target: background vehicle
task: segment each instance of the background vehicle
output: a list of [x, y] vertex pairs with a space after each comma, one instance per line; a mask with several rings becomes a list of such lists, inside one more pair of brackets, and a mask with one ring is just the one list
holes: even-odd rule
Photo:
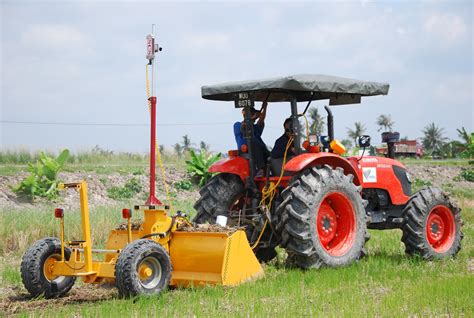
[[[323, 75], [297, 75], [278, 78], [230, 83], [202, 87], [202, 97], [209, 100], [234, 101], [236, 107], [244, 109], [246, 126], [245, 136], [248, 142], [252, 137], [250, 111], [256, 101], [266, 101], [270, 103], [289, 102], [293, 127], [293, 140], [298, 155], [281, 163], [269, 162], [266, 177], [254, 178], [255, 167], [251, 143], [247, 142], [247, 149], [229, 151], [229, 157], [214, 164], [209, 171], [218, 173], [200, 191], [201, 197], [195, 204], [197, 214], [194, 220], [199, 223], [214, 222], [217, 216], [223, 214], [229, 217], [232, 223], [246, 227], [246, 234], [259, 260], [268, 261], [276, 256], [275, 247], [281, 245], [288, 253], [288, 261], [294, 265], [303, 268], [347, 265], [367, 254], [364, 247], [369, 237], [366, 228], [381, 229], [400, 228], [403, 232], [402, 240], [408, 254], [418, 254], [427, 259], [453, 256], [459, 251], [462, 237], [460, 209], [444, 194], [437, 188], [425, 188], [412, 195], [409, 174], [401, 163], [390, 158], [372, 157], [343, 157], [345, 149], [334, 137], [334, 124], [330, 107], [325, 107], [328, 114], [328, 138], [326, 146], [317, 144], [309, 140], [304, 143], [306, 150], [301, 147], [303, 139], [298, 118], [303, 116], [313, 100], [329, 99], [329, 106], [360, 103], [363, 96], [387, 95], [389, 84], [362, 81]], [[360, 136], [359, 145], [364, 148], [370, 147], [370, 136]], [[298, 102], [307, 102], [304, 112], [298, 113]], [[326, 147], [328, 152], [319, 151]]]

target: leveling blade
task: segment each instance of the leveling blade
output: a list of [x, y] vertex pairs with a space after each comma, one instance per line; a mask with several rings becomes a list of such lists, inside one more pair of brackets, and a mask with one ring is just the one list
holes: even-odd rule
[[170, 243], [170, 253], [173, 270], [170, 285], [175, 286], [191, 286], [214, 285], [234, 286], [250, 280], [253, 280], [264, 276], [264, 272], [260, 264], [254, 254], [247, 239], [244, 231], [239, 230], [232, 233], [214, 232], [182, 232], [178, 231], [173, 233], [173, 237]]

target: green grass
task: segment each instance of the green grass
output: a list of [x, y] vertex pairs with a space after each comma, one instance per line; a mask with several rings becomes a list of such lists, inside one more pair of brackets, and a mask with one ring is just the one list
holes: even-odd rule
[[[474, 316], [474, 211], [472, 193], [467, 193], [462, 189], [454, 189], [457, 199], [463, 210], [464, 238], [461, 251], [456, 259], [431, 262], [405, 256], [400, 231], [371, 231], [371, 238], [367, 244], [369, 256], [357, 263], [345, 268], [303, 271], [285, 268], [281, 257], [265, 268], [265, 278], [232, 288], [212, 287], [170, 290], [157, 297], [141, 297], [133, 300], [116, 298], [90, 299], [85, 296], [72, 296], [62, 303], [54, 301], [20, 299], [12, 301], [8, 308], [23, 308], [19, 313], [26, 316], [59, 317], [79, 316], [84, 317], [111, 316], [180, 316], [212, 317], [234, 316], [239, 317], [252, 316], [328, 316], [347, 317], [352, 316], [465, 316]], [[19, 269], [22, 254], [37, 239], [47, 236], [57, 236], [58, 222], [53, 216], [52, 209], [43, 208], [35, 209], [12, 210], [0, 209], [0, 288], [17, 288], [19, 295], [24, 294]], [[102, 246], [107, 238], [108, 230], [123, 222], [120, 211], [122, 205], [115, 207], [101, 207], [91, 210], [91, 222], [94, 244]], [[80, 238], [79, 211], [66, 211], [66, 227], [68, 238]], [[187, 211], [194, 214], [191, 201], [174, 202], [174, 209]], [[92, 288], [78, 282], [72, 295], [84, 288]]]
[[[108, 174], [116, 172], [125, 174], [132, 173], [144, 173], [148, 170], [149, 164], [149, 157], [147, 154], [129, 153], [124, 152], [116, 153], [95, 147], [94, 149], [87, 151], [82, 151], [71, 153], [63, 170], [69, 172], [76, 172], [81, 171], [86, 172], [93, 171], [102, 174]], [[28, 163], [34, 163], [39, 157], [39, 152], [33, 152], [26, 150], [4, 150], [0, 152], [0, 175], [13, 175], [17, 173], [27, 171]], [[189, 154], [179, 157], [166, 151], [162, 156], [163, 164], [168, 167], [174, 167], [184, 171], [185, 161], [189, 159]], [[46, 153], [53, 156], [58, 154], [46, 151]]]

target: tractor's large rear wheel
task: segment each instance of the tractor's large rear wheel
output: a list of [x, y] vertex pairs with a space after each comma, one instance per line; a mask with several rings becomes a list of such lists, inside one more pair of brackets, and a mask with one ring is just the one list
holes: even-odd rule
[[245, 193], [244, 185], [240, 178], [237, 175], [222, 173], [213, 177], [209, 181], [200, 191], [201, 198], [195, 203], [194, 207], [198, 213], [193, 220], [193, 221], [199, 224], [208, 223], [215, 223], [217, 215], [229, 216], [233, 210], [238, 210], [242, 208], [244, 204], [243, 200]]
[[[239, 176], [232, 174], [222, 173], [213, 177], [200, 191], [201, 196], [194, 206], [197, 213], [193, 221], [199, 224], [207, 223], [214, 224], [218, 215], [223, 215], [228, 217], [228, 225], [237, 225], [239, 219], [238, 215], [244, 206], [245, 192], [244, 185]], [[257, 259], [262, 262], [268, 262], [277, 256], [276, 252], [273, 246], [254, 250]], [[250, 224], [245, 224], [246, 220], [240, 219], [241, 225], [247, 226], [247, 238], [251, 241], [251, 237], [254, 227]]]
[[[21, 264], [21, 275], [24, 286], [33, 297], [43, 296], [46, 298], [55, 298], [63, 296], [71, 289], [77, 277], [57, 276], [53, 274], [54, 264], [61, 260], [61, 244], [59, 239], [55, 238], [43, 238], [32, 245], [26, 252], [23, 257]], [[65, 247], [65, 259], [68, 260], [71, 254], [71, 250]]]
[[421, 190], [412, 196], [404, 210], [404, 218], [402, 242], [405, 244], [407, 254], [412, 255], [419, 255], [426, 259], [435, 259], [455, 256], [460, 251], [463, 235], [461, 231], [461, 211], [442, 191], [437, 188], [429, 187]]
[[295, 176], [289, 186], [282, 193], [283, 201], [279, 206], [277, 211], [280, 215], [280, 221], [278, 225], [282, 240], [281, 244], [287, 251], [291, 265], [306, 269], [324, 266], [334, 267], [348, 265], [362, 257], [365, 253], [364, 245], [368, 238], [365, 209], [359, 190], [353, 183], [351, 177], [344, 175], [342, 169], [333, 169], [328, 166], [310, 168]]

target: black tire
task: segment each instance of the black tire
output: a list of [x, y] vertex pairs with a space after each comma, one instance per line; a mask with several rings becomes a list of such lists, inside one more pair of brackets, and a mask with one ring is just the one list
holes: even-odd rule
[[[34, 243], [26, 252], [23, 257], [21, 264], [21, 275], [24, 286], [33, 297], [43, 296], [48, 299], [60, 297], [66, 294], [71, 289], [75, 282], [76, 277], [60, 276], [50, 280], [45, 276], [44, 264], [50, 257], [60, 260], [61, 252], [61, 248], [60, 239], [50, 237], [48, 238], [44, 238]], [[65, 259], [68, 261], [72, 251], [68, 248], [65, 248]]]
[[[229, 211], [235, 206], [238, 201], [245, 193], [245, 187], [239, 176], [232, 174], [222, 173], [213, 177], [200, 191], [201, 198], [195, 203], [194, 207], [198, 213], [193, 220], [193, 221], [199, 224], [207, 223], [214, 224], [218, 215], [228, 216]], [[260, 262], [268, 262], [277, 256], [277, 254], [274, 247], [266, 247], [264, 248], [257, 248], [255, 251], [255, 255]], [[253, 228], [249, 228], [246, 232], [247, 237], [250, 243], [253, 230]], [[233, 225], [231, 220], [229, 218], [229, 225]]]
[[[364, 246], [369, 237], [367, 230], [367, 219], [363, 200], [360, 194], [360, 187], [354, 186], [352, 175], [346, 176], [341, 168], [333, 169], [326, 165], [322, 167], [314, 167], [306, 169], [294, 177], [289, 185], [282, 193], [283, 200], [276, 210], [280, 220], [277, 228], [281, 235], [281, 246], [285, 248], [288, 254], [287, 265], [306, 269], [324, 266], [333, 267], [344, 266], [358, 260], [366, 254]], [[350, 207], [352, 235], [350, 240], [340, 255], [332, 254], [322, 245], [316, 225], [320, 207], [327, 197], [331, 197], [335, 193], [343, 198]], [[338, 207], [331, 207], [335, 213], [339, 213]], [[339, 227], [334, 228], [335, 233], [339, 233]]]
[[[115, 281], [120, 297], [132, 297], [140, 295], [158, 295], [164, 290], [168, 288], [171, 278], [172, 268], [170, 258], [166, 250], [159, 244], [148, 239], [141, 239], [132, 242], [125, 247], [119, 255], [115, 268]], [[139, 271], [142, 265], [146, 266], [151, 270], [150, 277], [141, 279]]]
[[[407, 255], [418, 255], [428, 260], [453, 257], [460, 251], [463, 234], [461, 230], [462, 222], [460, 208], [450, 201], [447, 195], [437, 188], [429, 187], [420, 190], [412, 196], [404, 209], [403, 213], [404, 221], [402, 229], [403, 233], [402, 237], [402, 241], [405, 245]], [[428, 219], [431, 212], [437, 210], [439, 206], [446, 214], [451, 213], [454, 225], [451, 240], [447, 241], [445, 247], [441, 248], [429, 242], [427, 233]]]
[[201, 196], [195, 204], [194, 207], [196, 209], [197, 213], [193, 221], [199, 224], [207, 223], [214, 224], [218, 215], [223, 215], [228, 216], [228, 211], [245, 192], [244, 185], [240, 178], [237, 175], [222, 173], [213, 177], [209, 181], [200, 191]]

